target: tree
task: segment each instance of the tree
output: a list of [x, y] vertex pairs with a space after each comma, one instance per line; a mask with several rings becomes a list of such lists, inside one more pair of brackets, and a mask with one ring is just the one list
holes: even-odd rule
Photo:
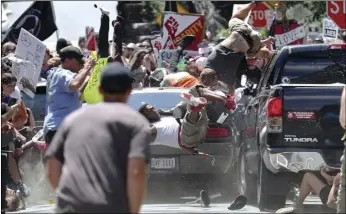
[[310, 11], [312, 12], [305, 17], [305, 18], [307, 22], [320, 21], [326, 16], [326, 1], [285, 1], [285, 4], [287, 8], [295, 8], [301, 6], [304, 8], [305, 8]]

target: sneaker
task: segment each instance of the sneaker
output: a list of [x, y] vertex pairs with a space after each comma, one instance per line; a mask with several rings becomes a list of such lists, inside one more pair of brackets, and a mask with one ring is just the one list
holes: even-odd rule
[[192, 106], [204, 106], [207, 102], [207, 100], [205, 98], [201, 97], [194, 97], [192, 94], [188, 93], [182, 93], [181, 96], [182, 99], [186, 102]]
[[201, 190], [200, 194], [201, 204], [201, 205], [205, 207], [209, 207], [210, 203], [211, 203], [211, 199], [208, 192], [204, 190]]
[[26, 184], [21, 183], [19, 184], [18, 185], [18, 190], [19, 190], [21, 195], [24, 197], [28, 197], [30, 195], [31, 191], [32, 190], [25, 185]]
[[235, 200], [230, 206], [230, 207], [227, 208], [230, 210], [238, 210], [244, 208], [247, 203], [247, 198], [243, 195], [239, 195], [241, 196], [238, 196]]

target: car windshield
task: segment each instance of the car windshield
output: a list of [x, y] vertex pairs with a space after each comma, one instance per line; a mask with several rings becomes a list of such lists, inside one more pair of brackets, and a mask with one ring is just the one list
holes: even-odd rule
[[157, 109], [169, 110], [170, 109], [177, 105], [181, 100], [180, 95], [181, 91], [171, 91], [163, 92], [159, 91], [161, 92], [154, 92], [142, 93], [144, 92], [137, 93], [133, 93], [130, 97], [129, 102], [128, 102], [130, 106], [136, 110], [138, 110], [140, 106], [146, 103], [151, 105]]

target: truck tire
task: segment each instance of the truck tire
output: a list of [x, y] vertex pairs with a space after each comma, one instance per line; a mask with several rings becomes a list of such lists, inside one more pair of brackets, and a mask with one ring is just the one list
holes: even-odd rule
[[274, 181], [281, 178], [276, 175], [272, 174], [265, 166], [262, 159], [261, 159], [259, 163], [259, 173], [257, 181], [257, 205], [260, 210], [260, 211], [269, 210], [276, 210], [285, 207], [286, 201], [286, 194], [270, 194], [270, 190], [268, 189], [278, 188], [276, 189], [284, 188], [285, 182], [281, 185], [280, 186], [276, 186], [277, 181]]
[[245, 157], [245, 152], [243, 148], [240, 151], [240, 156], [237, 165], [237, 190], [239, 195], [245, 195], [251, 204], [256, 203], [256, 198], [257, 194], [256, 190], [257, 180], [256, 176], [250, 175], [248, 171], [247, 165], [247, 161]]

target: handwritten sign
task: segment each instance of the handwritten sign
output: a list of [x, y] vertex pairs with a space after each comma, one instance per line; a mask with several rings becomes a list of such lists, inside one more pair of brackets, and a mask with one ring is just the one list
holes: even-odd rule
[[331, 20], [327, 18], [323, 19], [323, 37], [328, 38], [332, 38], [337, 39], [338, 35], [338, 31], [339, 29], [337, 25]]
[[277, 47], [281, 47], [292, 43], [296, 41], [305, 37], [306, 35], [304, 26], [301, 26], [283, 34], [277, 34], [275, 35], [276, 41], [276, 45]]
[[[101, 74], [104, 67], [106, 66], [107, 62], [107, 58], [99, 58], [97, 61], [91, 76], [85, 89], [83, 94], [85, 101], [89, 104], [93, 104], [101, 102], [103, 99], [102, 95], [99, 93], [99, 89]], [[94, 52], [93, 52], [91, 53], [96, 53]]]
[[34, 93], [30, 90], [26, 88], [24, 88], [21, 82], [22, 78], [27, 79], [30, 85], [36, 88], [39, 78], [43, 62], [45, 56], [46, 46], [38, 39], [26, 30], [21, 28], [20, 34], [18, 40], [15, 53], [15, 56], [20, 59], [25, 61], [17, 61], [17, 63], [14, 63], [12, 69], [14, 70], [14, 74], [19, 81], [17, 83], [19, 88], [25, 93], [32, 98], [34, 97]]
[[[175, 56], [174, 56], [177, 52], [177, 50], [169, 49], [163, 49], [165, 50], [160, 50], [159, 53], [158, 63], [163, 66], [164, 66], [164, 62], [169, 63], [171, 63], [171, 60], [175, 58]], [[184, 50], [182, 58], [183, 57], [193, 57], [198, 55], [199, 54], [198, 51], [194, 51]]]

